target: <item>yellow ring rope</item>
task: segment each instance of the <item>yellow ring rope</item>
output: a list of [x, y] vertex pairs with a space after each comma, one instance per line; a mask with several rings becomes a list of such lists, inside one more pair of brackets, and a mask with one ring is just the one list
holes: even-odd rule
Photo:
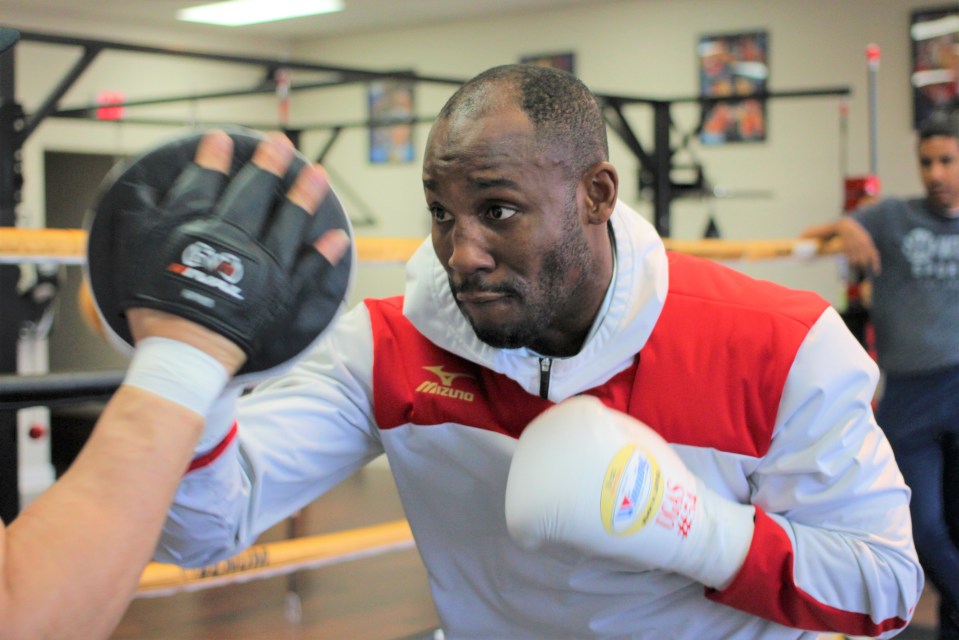
[[[666, 249], [717, 260], [763, 260], [788, 258], [805, 259], [839, 252], [841, 248], [837, 240], [824, 243], [807, 239], [778, 239], [733, 241], [720, 239], [680, 240], [665, 238]], [[0, 227], [0, 263], [34, 263], [53, 262], [65, 264], [84, 264], [86, 250], [86, 231], [79, 229], [24, 229], [12, 227]], [[373, 264], [401, 264], [407, 261], [422, 242], [422, 238], [392, 238], [356, 237], [355, 242], [360, 263]], [[78, 303], [81, 314], [87, 324], [99, 335], [103, 336], [103, 329], [85, 281], [80, 287]]]
[[[821, 243], [817, 240], [797, 239], [728, 240], [722, 239], [683, 240], [665, 238], [666, 249], [718, 260], [756, 260], [792, 257], [802, 258], [837, 253], [840, 247], [835, 242]], [[0, 263], [53, 262], [80, 264], [85, 261], [86, 231], [78, 229], [26, 229], [11, 227], [0, 227]], [[365, 263], [404, 263], [422, 242], [422, 238], [391, 238], [357, 237], [355, 241], [359, 260]]]
[[187, 569], [168, 564], [150, 563], [143, 572], [135, 597], [139, 598], [164, 596], [183, 591], [192, 591], [286, 574], [299, 570], [313, 568], [415, 547], [411, 531], [405, 519], [333, 533], [298, 538], [255, 545], [227, 560], [202, 568]]
[[[0, 263], [56, 262], [66, 264], [81, 264], [85, 261], [87, 233], [80, 229], [30, 229], [11, 227], [0, 227]], [[384, 263], [404, 263], [422, 242], [422, 238], [389, 238], [359, 237], [355, 239], [358, 256], [361, 262]]]

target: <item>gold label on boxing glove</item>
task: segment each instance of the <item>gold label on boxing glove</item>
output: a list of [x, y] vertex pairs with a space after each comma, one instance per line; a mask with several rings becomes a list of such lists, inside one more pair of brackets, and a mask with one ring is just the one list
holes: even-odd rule
[[629, 535], [635, 533], [647, 525], [655, 516], [663, 499], [664, 485], [662, 474], [656, 461], [644, 450], [634, 445], [628, 445], [619, 450], [607, 468], [603, 483], [600, 507], [602, 522], [607, 532], [617, 535]]

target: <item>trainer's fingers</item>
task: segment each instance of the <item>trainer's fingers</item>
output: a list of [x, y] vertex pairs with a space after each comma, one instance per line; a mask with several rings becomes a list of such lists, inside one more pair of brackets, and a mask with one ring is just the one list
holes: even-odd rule
[[302, 167], [287, 193], [285, 202], [275, 213], [263, 240], [268, 249], [276, 256], [283, 268], [289, 268], [293, 263], [303, 242], [303, 235], [311, 218], [328, 192], [329, 186], [325, 172], [318, 167], [307, 165]]
[[195, 163], [204, 168], [218, 171], [225, 174], [229, 172], [231, 166], [233, 149], [233, 142], [229, 135], [221, 130], [213, 130], [203, 136], [198, 145], [195, 157]]
[[188, 217], [200, 212], [208, 212], [213, 208], [223, 189], [232, 163], [233, 141], [224, 131], [213, 130], [201, 137], [193, 158], [194, 162], [186, 167], [180, 174], [164, 198], [163, 205], [171, 214]]
[[275, 175], [282, 176], [291, 163], [294, 156], [294, 147], [291, 141], [281, 133], [270, 133], [265, 140], [258, 145], [252, 158], [253, 164]]
[[308, 165], [302, 169], [287, 194], [289, 200], [309, 213], [313, 214], [329, 191], [329, 184], [328, 177], [324, 169], [319, 165]]
[[251, 165], [245, 166], [230, 183], [218, 205], [217, 212], [224, 220], [233, 221], [255, 237], [259, 237], [276, 205], [276, 197], [281, 180], [295, 156], [295, 150], [288, 138], [278, 133], [271, 133], [258, 143], [251, 159]]
[[[314, 214], [326, 197], [330, 189], [328, 175], [319, 164], [304, 168], [288, 194], [290, 200], [305, 210]], [[350, 248], [350, 237], [343, 229], [330, 229], [320, 236], [313, 244], [314, 248], [332, 264], [336, 265]]]
[[323, 234], [313, 245], [315, 249], [327, 259], [331, 264], [335, 265], [339, 262], [349, 249], [350, 242], [348, 234], [341, 229], [331, 229]]

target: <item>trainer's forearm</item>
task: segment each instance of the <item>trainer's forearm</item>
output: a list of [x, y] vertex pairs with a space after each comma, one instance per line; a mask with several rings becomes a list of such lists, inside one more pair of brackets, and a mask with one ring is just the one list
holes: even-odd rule
[[96, 638], [109, 636], [127, 607], [144, 566], [149, 561], [172, 497], [191, 456], [204, 420], [199, 415], [175, 403], [136, 388], [122, 386], [107, 406], [87, 443], [67, 473], [19, 515], [6, 531], [0, 557], [3, 581], [0, 590], [0, 638]]

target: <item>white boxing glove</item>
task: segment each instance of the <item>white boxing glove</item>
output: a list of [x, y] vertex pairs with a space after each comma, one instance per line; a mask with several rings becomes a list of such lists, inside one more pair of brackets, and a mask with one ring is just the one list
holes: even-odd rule
[[655, 568], [685, 575], [707, 586], [721, 590], [730, 583], [743, 564], [753, 536], [755, 507], [737, 503], [716, 494], [692, 473], [664, 439], [647, 426], [625, 414], [606, 407], [592, 396], [578, 396], [552, 407], [532, 421], [521, 434], [511, 464], [505, 498], [506, 521], [511, 537], [522, 547], [532, 550], [551, 544], [567, 545], [587, 554], [614, 559], [641, 570]]

